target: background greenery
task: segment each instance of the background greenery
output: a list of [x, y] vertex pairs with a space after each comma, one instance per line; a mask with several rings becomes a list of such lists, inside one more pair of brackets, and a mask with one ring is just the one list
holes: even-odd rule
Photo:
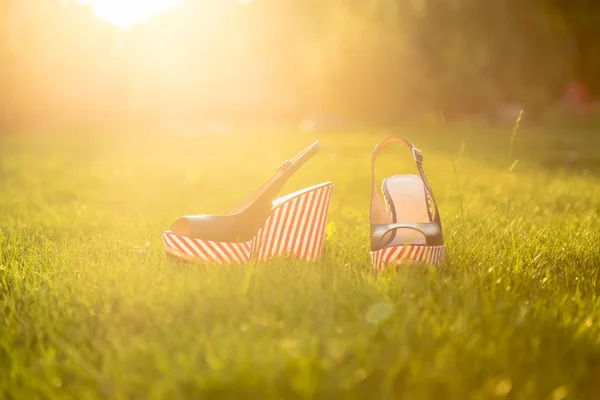
[[593, 0], [452, 0], [337, 0], [323, 1], [257, 0], [244, 6], [232, 0], [183, 1], [179, 6], [125, 32], [93, 16], [91, 9], [67, 0], [4, 0], [0, 5], [0, 101], [3, 124], [12, 126], [39, 121], [83, 121], [102, 122], [131, 119], [154, 122], [161, 118], [216, 118], [297, 120], [308, 115], [326, 115], [355, 122], [387, 123], [441, 111], [449, 118], [475, 114], [491, 114], [508, 102], [520, 103], [526, 110], [528, 119], [563, 97], [567, 84], [574, 80], [583, 81], [595, 96], [600, 89], [600, 15]]

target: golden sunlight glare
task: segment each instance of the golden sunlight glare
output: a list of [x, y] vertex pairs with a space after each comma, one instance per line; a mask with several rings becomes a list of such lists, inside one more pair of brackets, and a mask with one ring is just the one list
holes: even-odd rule
[[156, 14], [161, 12], [168, 11], [181, 0], [76, 0], [82, 4], [91, 3], [94, 11], [97, 16], [123, 29], [129, 28], [135, 23], [141, 21], [146, 21]]

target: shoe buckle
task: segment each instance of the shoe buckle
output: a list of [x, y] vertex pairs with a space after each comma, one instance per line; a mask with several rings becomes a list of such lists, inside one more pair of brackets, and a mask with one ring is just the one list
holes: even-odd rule
[[285, 160], [281, 165], [277, 167], [276, 171], [279, 172], [283, 170], [285, 170], [291, 166], [292, 162], [289, 160]]
[[414, 159], [417, 163], [423, 163], [423, 155], [421, 151], [415, 147], [411, 147], [413, 148], [411, 149]]

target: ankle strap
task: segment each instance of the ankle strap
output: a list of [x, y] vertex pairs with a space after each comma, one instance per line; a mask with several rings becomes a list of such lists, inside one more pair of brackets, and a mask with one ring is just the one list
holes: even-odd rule
[[370, 220], [371, 224], [385, 224], [391, 222], [385, 206], [379, 194], [375, 177], [375, 161], [381, 150], [390, 145], [390, 144], [399, 143], [407, 146], [411, 152], [417, 167], [418, 172], [424, 183], [425, 188], [428, 193], [425, 193], [426, 196], [430, 195], [436, 212], [432, 214], [431, 210], [427, 207], [430, 219], [435, 221], [439, 219], [439, 214], [436, 202], [422, 165], [424, 160], [422, 152], [418, 149], [407, 139], [399, 137], [390, 137], [377, 144], [373, 151], [371, 164], [372, 182], [372, 190], [370, 212]]
[[279, 192], [287, 180], [307, 161], [318, 152], [321, 147], [318, 141], [315, 141], [291, 159], [284, 161], [281, 165], [277, 167], [275, 174], [255, 191], [223, 215], [231, 215], [242, 211], [255, 202], [260, 197], [267, 192], [270, 191], [276, 196]]

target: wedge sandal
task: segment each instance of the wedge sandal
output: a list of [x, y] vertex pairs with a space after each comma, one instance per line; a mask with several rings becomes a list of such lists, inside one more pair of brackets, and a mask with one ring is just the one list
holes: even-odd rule
[[[371, 167], [372, 177], [372, 192], [370, 210], [370, 257], [375, 270], [381, 270], [390, 265], [407, 264], [428, 264], [439, 265], [443, 263], [445, 252], [445, 247], [442, 230], [442, 226], [437, 204], [423, 168], [423, 154], [409, 140], [398, 137], [390, 137], [379, 143], [373, 151]], [[419, 175], [409, 174], [394, 175], [384, 179], [382, 183], [383, 201], [378, 192], [375, 177], [375, 162], [379, 152], [391, 144], [403, 144], [409, 148], [416, 164]]]
[[177, 219], [168, 231], [163, 232], [164, 250], [168, 255], [188, 261], [209, 262], [221, 264], [241, 264], [253, 261], [269, 262], [275, 256], [286, 256], [295, 260], [315, 261], [321, 256], [323, 240], [333, 183], [327, 182], [303, 189], [278, 199], [277, 197], [287, 180], [320, 149], [319, 142], [314, 142], [293, 158], [280, 165], [273, 176], [248, 197], [221, 216], [209, 215], [184, 216]]

